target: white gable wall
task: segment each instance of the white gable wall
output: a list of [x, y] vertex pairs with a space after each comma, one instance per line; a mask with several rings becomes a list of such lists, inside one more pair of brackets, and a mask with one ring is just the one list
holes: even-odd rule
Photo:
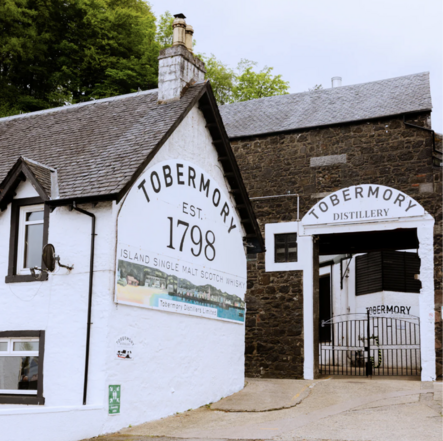
[[27, 180], [19, 184], [16, 190], [16, 194], [15, 198], [18, 199], [35, 197], [39, 197], [39, 195], [29, 180]]
[[[239, 324], [124, 305], [113, 305], [109, 318], [107, 359], [110, 367], [108, 384], [122, 384], [122, 411], [120, 415], [107, 417], [104, 432], [111, 432], [125, 426], [159, 418], [216, 401], [243, 388], [244, 384], [244, 324]], [[202, 113], [195, 106], [150, 163], [148, 168], [168, 159], [187, 160], [202, 168], [216, 180], [218, 186], [228, 192], [220, 163]], [[120, 360], [113, 357], [115, 340], [122, 335], [127, 335], [135, 341], [134, 361]], [[241, 225], [236, 212], [236, 224]]]

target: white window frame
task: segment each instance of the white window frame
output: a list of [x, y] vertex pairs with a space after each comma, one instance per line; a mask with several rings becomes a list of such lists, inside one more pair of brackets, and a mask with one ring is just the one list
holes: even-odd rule
[[[31, 274], [30, 268], [25, 268], [24, 265], [25, 240], [26, 226], [38, 224], [42, 224], [44, 229], [44, 204], [37, 205], [20, 206], [19, 217], [18, 221], [19, 223], [18, 235], [17, 250], [17, 275], [27, 275]], [[41, 211], [43, 212], [43, 219], [36, 221], [26, 221], [26, 213]]]
[[[13, 351], [13, 346], [15, 342], [21, 342], [25, 341], [28, 342], [33, 341], [39, 343], [39, 337], [11, 337], [7, 338], [1, 337], [0, 339], [0, 343], [7, 342], [8, 346], [6, 351], [0, 351], [0, 357], [7, 357], [28, 356], [39, 357], [39, 350], [35, 351]], [[37, 395], [38, 390], [18, 390], [0, 389], [0, 394], [17, 395]]]
[[[266, 248], [265, 259], [265, 264], [266, 272], [281, 271], [292, 271], [304, 269], [304, 265], [302, 257], [304, 250], [305, 242], [299, 233], [299, 226], [300, 222], [280, 222], [282, 223], [265, 224], [265, 244]], [[293, 233], [297, 234], [297, 262], [275, 262], [275, 234], [291, 234]]]

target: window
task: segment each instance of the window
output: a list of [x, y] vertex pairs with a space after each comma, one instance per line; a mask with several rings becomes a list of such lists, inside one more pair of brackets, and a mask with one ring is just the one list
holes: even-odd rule
[[420, 293], [421, 285], [420, 280], [415, 279], [415, 275], [420, 273], [420, 259], [416, 253], [393, 251], [381, 251], [370, 253], [356, 257], [356, 295], [361, 295], [384, 291], [389, 291], [409, 293]]
[[42, 395], [44, 339], [44, 331], [9, 331], [7, 332], [0, 332], [0, 403], [25, 404], [44, 404], [44, 399]]
[[275, 263], [290, 262], [297, 262], [297, 233], [292, 233], [290, 234], [275, 234], [274, 237], [275, 259]]
[[41, 267], [42, 252], [43, 244], [44, 220], [44, 205], [37, 205], [33, 206], [26, 206], [20, 207], [18, 243], [17, 262], [17, 274], [30, 274], [29, 268], [37, 267]]
[[[43, 204], [41, 198], [27, 198], [21, 199], [13, 200], [12, 204], [11, 219], [11, 234], [10, 241], [8, 275], [5, 279], [6, 283], [37, 280], [31, 274], [30, 268], [36, 267], [43, 268], [42, 255], [43, 246], [47, 244], [48, 232], [49, 208]], [[45, 272], [39, 280], [47, 280], [47, 275]]]

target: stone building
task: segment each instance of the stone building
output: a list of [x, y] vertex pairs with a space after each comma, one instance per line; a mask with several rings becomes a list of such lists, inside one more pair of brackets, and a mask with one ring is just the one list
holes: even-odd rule
[[[222, 106], [221, 113], [266, 243], [266, 253], [257, 253], [255, 260], [248, 259], [248, 274], [246, 349], [246, 375], [258, 377], [291, 378], [312, 378], [326, 371], [322, 355], [322, 326], [330, 327], [326, 337], [335, 351], [334, 369], [361, 367], [361, 361], [351, 360], [364, 352], [364, 338], [370, 337], [371, 344], [384, 360], [387, 374], [392, 375], [394, 366], [405, 360], [391, 357], [403, 347], [392, 346], [393, 341], [375, 341], [375, 318], [371, 318], [371, 335], [357, 333], [360, 340], [346, 346], [338, 332], [331, 338], [329, 332], [344, 324], [364, 320], [369, 308], [391, 331], [394, 308], [398, 322], [395, 333], [399, 335], [407, 328], [422, 332], [414, 347], [413, 373], [429, 381], [441, 375], [442, 237], [442, 200], [441, 137], [432, 131], [430, 115], [432, 108], [428, 72], [368, 83], [260, 99]], [[397, 272], [382, 286], [360, 287], [365, 275], [369, 285], [375, 285], [368, 266], [356, 269], [355, 262], [382, 256], [390, 252], [395, 262], [409, 258], [413, 261], [410, 268], [401, 263], [401, 287], [391, 286]], [[357, 198], [368, 193], [380, 192], [379, 199]], [[375, 273], [381, 274], [390, 261], [381, 265]], [[374, 374], [382, 374], [381, 368], [374, 362]], [[408, 346], [410, 336], [396, 342]], [[401, 309], [402, 299], [413, 302]], [[355, 274], [360, 271], [358, 287]], [[407, 199], [411, 210], [404, 209]], [[400, 201], [405, 201], [400, 211]]]

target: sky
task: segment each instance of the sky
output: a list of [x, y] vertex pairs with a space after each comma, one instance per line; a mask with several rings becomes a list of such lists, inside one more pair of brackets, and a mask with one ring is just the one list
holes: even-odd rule
[[269, 66], [274, 68], [273, 74], [281, 74], [284, 80], [289, 81], [291, 93], [303, 92], [319, 83], [325, 88], [331, 87], [331, 77], [342, 76], [342, 85], [358, 84], [422, 72], [430, 72], [433, 109], [432, 116], [432, 128], [439, 133], [443, 132], [442, 98], [443, 94], [443, 2], [439, 0], [217, 0], [149, 0], [156, 17], [168, 10], [173, 14], [182, 13], [187, 17], [186, 22], [194, 27], [196, 44], [195, 51], [206, 55], [213, 54], [221, 61], [233, 68], [243, 58], [258, 62], [258, 68]]

